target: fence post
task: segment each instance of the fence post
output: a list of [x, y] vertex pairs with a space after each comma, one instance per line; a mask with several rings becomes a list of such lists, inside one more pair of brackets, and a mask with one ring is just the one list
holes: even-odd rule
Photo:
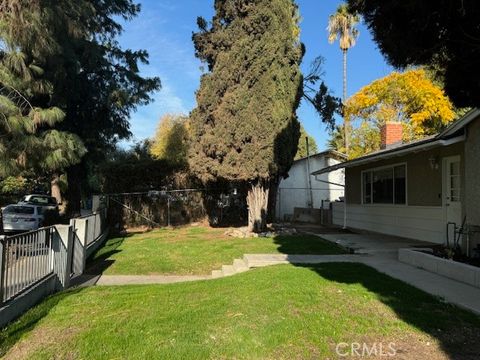
[[57, 290], [62, 290], [68, 288], [70, 281], [70, 275], [73, 246], [73, 231], [71, 225], [55, 225], [55, 231], [52, 238], [53, 242], [54, 256], [54, 272], [57, 276], [58, 281], [57, 284]]
[[6, 265], [5, 262], [5, 251], [4, 242], [5, 236], [0, 236], [0, 304], [4, 303], [3, 302], [4, 296], [4, 277]]
[[167, 195], [167, 226], [170, 227], [170, 221], [171, 223], [170, 216], [170, 197], [171, 196]]
[[95, 215], [95, 231], [94, 240], [97, 240], [99, 236], [100, 236], [102, 232], [101, 231], [101, 214], [100, 212], [96, 212]]
[[94, 241], [96, 238], [97, 217], [97, 213], [95, 212], [93, 212], [93, 230], [92, 235], [93, 233], [93, 239], [92, 239], [89, 241]]
[[79, 275], [83, 274], [86, 266], [86, 251], [87, 247], [88, 225], [88, 219], [72, 219], [70, 223], [72, 227], [73, 235], [73, 258], [72, 271], [74, 275]]

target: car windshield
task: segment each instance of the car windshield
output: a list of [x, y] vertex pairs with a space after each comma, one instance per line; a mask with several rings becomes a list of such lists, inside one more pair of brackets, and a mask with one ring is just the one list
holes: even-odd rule
[[28, 200], [28, 197], [24, 197], [24, 200], [22, 201], [26, 202], [39, 205], [52, 205], [56, 206], [57, 205], [56, 200], [55, 198], [47, 196], [31, 196]]
[[2, 211], [6, 214], [27, 214], [31, 215], [34, 214], [34, 209], [33, 207], [23, 206], [8, 206]]
[[31, 197], [29, 202], [37, 204], [46, 205], [49, 203], [49, 198], [45, 197], [43, 197], [33, 196], [35, 197]]

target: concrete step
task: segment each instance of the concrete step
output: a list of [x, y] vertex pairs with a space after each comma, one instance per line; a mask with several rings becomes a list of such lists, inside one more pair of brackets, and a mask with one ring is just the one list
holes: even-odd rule
[[236, 274], [236, 271], [233, 265], [222, 265], [222, 272], [224, 276], [230, 276]]
[[237, 273], [239, 273], [244, 272], [249, 270], [249, 267], [248, 267], [246, 262], [242, 259], [235, 259], [233, 263], [233, 267], [234, 267]]
[[224, 276], [222, 270], [213, 270], [211, 274], [212, 278], [220, 278]]
[[281, 254], [246, 254], [243, 259], [249, 268], [257, 267], [261, 267], [279, 264], [286, 264], [290, 262], [287, 259], [289, 255]]

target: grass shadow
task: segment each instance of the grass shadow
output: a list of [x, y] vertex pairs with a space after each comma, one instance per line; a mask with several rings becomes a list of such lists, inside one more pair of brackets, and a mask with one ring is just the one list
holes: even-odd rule
[[450, 358], [461, 359], [477, 359], [480, 352], [480, 317], [470, 312], [444, 302], [440, 299], [399, 280], [387, 276], [366, 265], [355, 263], [308, 265], [296, 265], [308, 268], [324, 278], [342, 284], [359, 284], [369, 291], [375, 294], [376, 298], [395, 312], [399, 319], [430, 335], [438, 340], [443, 350]]
[[129, 233], [123, 234], [119, 237], [110, 238], [90, 256], [87, 260], [85, 274], [90, 275], [97, 275], [101, 274], [112, 265], [115, 261], [110, 259], [111, 256], [121, 252], [120, 247], [126, 239], [143, 232], [133, 232]]
[[295, 235], [278, 235], [273, 237], [274, 243], [278, 246], [277, 250], [282, 254], [297, 255], [329, 255], [346, 254], [347, 252], [343, 247], [323, 239], [315, 235], [303, 234], [297, 234]]
[[84, 289], [78, 288], [65, 291], [49, 296], [37, 305], [30, 309], [18, 319], [12, 322], [3, 329], [0, 330], [0, 358], [4, 356], [22, 337], [34, 329], [39, 322], [48, 315], [50, 311], [54, 308], [65, 298], [78, 293]]

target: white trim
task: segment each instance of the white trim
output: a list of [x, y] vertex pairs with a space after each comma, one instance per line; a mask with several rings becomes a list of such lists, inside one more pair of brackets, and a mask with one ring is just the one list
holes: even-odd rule
[[449, 221], [448, 217], [447, 196], [449, 196], [447, 193], [448, 187], [447, 182], [449, 181], [448, 176], [449, 170], [447, 166], [448, 161], [460, 161], [460, 175], [461, 179], [460, 184], [461, 188], [460, 189], [460, 196], [459, 200], [460, 206], [460, 222], [463, 217], [463, 200], [462, 202], [464, 192], [463, 185], [464, 177], [464, 173], [462, 173], [462, 155], [454, 155], [452, 156], [447, 156], [442, 158], [442, 206], [443, 212], [444, 224], [447, 224]]
[[[408, 162], [400, 162], [402, 163], [397, 163], [390, 165], [386, 165], [378, 167], [368, 169], [361, 171], [361, 205], [366, 206], [374, 206], [391, 205], [400, 207], [403, 206], [408, 206]], [[376, 171], [386, 169], [390, 169], [390, 167], [393, 171], [393, 203], [373, 203], [373, 172]], [[405, 166], [405, 204], [395, 204], [395, 175], [394, 168], [401, 166]], [[364, 203], [364, 173], [372, 172], [371, 195], [371, 203]]]

